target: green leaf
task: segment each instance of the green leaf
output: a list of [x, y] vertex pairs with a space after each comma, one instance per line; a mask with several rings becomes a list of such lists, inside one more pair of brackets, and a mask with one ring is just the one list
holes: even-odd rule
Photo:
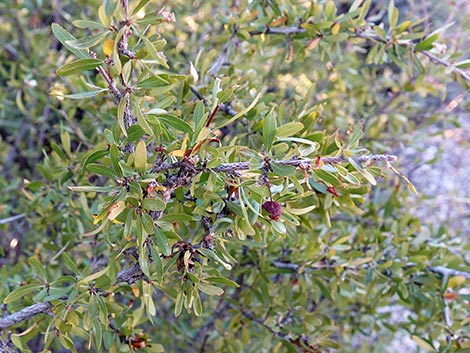
[[374, 177], [358, 163], [352, 158], [348, 158], [349, 163], [362, 175], [373, 185], [376, 185], [377, 183]]
[[215, 296], [219, 296], [223, 294], [224, 292], [224, 290], [218, 287], [202, 282], [197, 282], [199, 283], [196, 283], [197, 288], [203, 292], [209, 295]]
[[143, 136], [145, 135], [145, 131], [142, 128], [142, 127], [137, 124], [133, 124], [135, 125], [130, 126], [127, 132], [128, 134], [125, 143], [132, 142], [134, 142], [138, 140]]
[[275, 136], [278, 138], [283, 138], [291, 136], [301, 131], [304, 127], [303, 123], [297, 122], [291, 122], [281, 126], [276, 129]]
[[68, 40], [66, 41], [67, 45], [68, 45], [76, 49], [87, 49], [96, 45], [109, 33], [107, 32], [101, 32], [84, 38], [78, 39]]
[[280, 340], [284, 347], [291, 353], [299, 353], [299, 351], [289, 340], [283, 338]]
[[150, 1], [151, 0], [140, 0], [139, 2], [132, 11], [132, 15], [134, 15]]
[[143, 140], [139, 140], [136, 145], [135, 147], [134, 158], [134, 165], [138, 172], [143, 173], [144, 173], [146, 168], [147, 162], [147, 148], [145, 143]]
[[102, 60], [89, 58], [87, 59], [80, 59], [71, 63], [63, 65], [63, 66], [58, 69], [57, 70], [57, 74], [61, 76], [66, 76], [85, 71], [94, 69], [102, 64], [103, 62]]
[[118, 187], [112, 186], [103, 186], [105, 187], [99, 186], [69, 186], [68, 189], [75, 192], [108, 192], [118, 190]]
[[87, 166], [86, 169], [91, 172], [100, 175], [116, 180], [119, 177], [115, 172], [114, 170], [110, 168], [103, 165], [92, 163]]
[[84, 284], [88, 284], [92, 281], [104, 275], [108, 272], [109, 268], [110, 267], [107, 267], [103, 269], [84, 278], [80, 280], [77, 284], [78, 285]]
[[148, 78], [138, 82], [137, 85], [138, 88], [143, 88], [143, 89], [159, 87], [170, 85], [170, 82], [162, 78], [161, 76], [157, 75], [152, 75], [152, 76]]
[[221, 128], [230, 124], [244, 115], [254, 108], [261, 96], [261, 93], [258, 93], [258, 94], [249, 106], [241, 111], [230, 119], [220, 124], [213, 129], [216, 130], [221, 129]]
[[297, 167], [286, 165], [284, 165], [273, 162], [271, 165], [274, 174], [278, 176], [289, 176], [293, 174], [295, 172], [296, 168]]
[[105, 92], [109, 90], [108, 88], [103, 88], [98, 90], [92, 91], [81, 92], [77, 93], [64, 95], [64, 97], [71, 99], [83, 99], [90, 98], [94, 97], [103, 92]]
[[164, 210], [166, 207], [166, 205], [164, 201], [158, 198], [146, 198], [142, 200], [142, 206], [144, 209], [151, 210]]
[[30, 257], [28, 260], [29, 265], [31, 266], [34, 272], [40, 276], [43, 281], [47, 282], [47, 273], [45, 268], [44, 267], [37, 258], [33, 257]]
[[123, 170], [119, 162], [119, 151], [116, 145], [114, 144], [112, 144], [109, 149], [109, 153], [112, 164], [115, 172], [120, 176], [124, 175], [123, 174]]
[[439, 38], [439, 34], [438, 33], [434, 33], [425, 38], [425, 39], [417, 44], [416, 43], [415, 50], [420, 51], [424, 51], [429, 50], [433, 48], [433, 43]]
[[155, 227], [155, 238], [156, 244], [159, 249], [165, 256], [169, 256], [171, 252], [171, 250], [168, 244], [168, 239], [159, 227]]
[[313, 172], [318, 178], [327, 183], [337, 187], [341, 186], [341, 182], [336, 176], [331, 173], [328, 172], [321, 169], [314, 169]]
[[75, 20], [71, 23], [75, 26], [82, 29], [105, 29], [106, 27], [101, 23], [93, 21], [87, 20]]
[[388, 15], [389, 25], [391, 30], [395, 29], [396, 26], [398, 22], [399, 13], [397, 8], [395, 7], [394, 0], [390, 0], [389, 5], [388, 11]]
[[68, 41], [72, 41], [77, 39], [76, 38], [63, 28], [59, 25], [57, 23], [53, 23], [51, 26], [52, 30], [53, 33], [58, 40], [63, 45], [78, 58], [88, 58], [90, 57], [88, 51], [86, 50], [81, 49], [77, 49], [67, 44]]
[[154, 46], [152, 42], [146, 37], [146, 36], [142, 35], [140, 37], [144, 43], [147, 53], [149, 56], [167, 69], [169, 69], [169, 67], [167, 63], [167, 60], [163, 53], [159, 52]]
[[64, 251], [61, 255], [62, 260], [63, 260], [65, 265], [74, 273], [74, 275], [78, 276], [80, 273], [76, 264], [74, 260], [65, 252]]
[[263, 130], [263, 142], [265, 150], [268, 152], [270, 151], [274, 140], [274, 137], [276, 133], [276, 120], [274, 116], [271, 111], [264, 119]]
[[240, 287], [239, 286], [237, 283], [227, 278], [223, 277], [209, 277], [204, 279], [207, 281], [213, 283], [218, 283], [230, 286], [236, 288]]
[[35, 284], [28, 284], [19, 287], [12, 291], [3, 301], [4, 304], [8, 304], [17, 300], [23, 298], [29, 294], [43, 287], [43, 286]]
[[123, 97], [120, 101], [118, 105], [117, 113], [118, 123], [120, 127], [123, 134], [127, 137], [127, 128], [126, 130], [124, 119], [125, 115], [125, 111], [128, 104], [129, 104], [128, 101], [127, 97]]
[[176, 129], [176, 130], [191, 134], [193, 133], [193, 130], [191, 126], [183, 120], [173, 115], [169, 114], [165, 114], [163, 115], [158, 115], [158, 120], [161, 122], [165, 125], [170, 126]]

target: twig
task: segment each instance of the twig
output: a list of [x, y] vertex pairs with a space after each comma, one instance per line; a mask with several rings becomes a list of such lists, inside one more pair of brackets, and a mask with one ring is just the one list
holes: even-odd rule
[[253, 36], [264, 34], [271, 34], [288, 35], [304, 33], [307, 31], [303, 28], [297, 27], [274, 27], [272, 28], [268, 26], [267, 26], [262, 30], [254, 30], [249, 32], [250, 35]]
[[[462, 276], [466, 278], [466, 279], [470, 279], [470, 272], [452, 269], [446, 267], [440, 266], [428, 266], [427, 269], [432, 272], [435, 273], [442, 275], [443, 277], [450, 276]], [[412, 263], [408, 265], [415, 266], [417, 265], [413, 263]]]
[[6, 224], [17, 220], [25, 217], [25, 214], [21, 214], [13, 216], [3, 219], [0, 220], [0, 225]]
[[452, 67], [452, 70], [457, 73], [461, 76], [466, 80], [470, 82], [470, 75], [468, 74], [464, 71], [458, 68], [457, 68], [447, 61], [442, 59], [427, 51], [420, 51], [420, 53], [421, 53], [429, 58], [436, 63], [440, 64], [446, 67]]

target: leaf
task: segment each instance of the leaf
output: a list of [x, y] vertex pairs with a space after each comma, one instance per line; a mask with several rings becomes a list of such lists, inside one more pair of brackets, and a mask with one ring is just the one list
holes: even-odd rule
[[109, 149], [109, 153], [112, 164], [115, 172], [120, 176], [124, 175], [123, 174], [123, 170], [119, 162], [119, 151], [116, 145], [114, 144], [112, 144]]
[[107, 32], [102, 32], [83, 38], [79, 39], [67, 40], [66, 43], [70, 46], [76, 49], [87, 49], [96, 45], [109, 33]]
[[274, 140], [274, 137], [276, 133], [276, 121], [274, 115], [270, 113], [264, 118], [263, 131], [263, 142], [265, 150], [268, 152], [270, 151]]
[[435, 34], [430, 35], [420, 42], [415, 46], [415, 50], [420, 51], [424, 51], [429, 50], [433, 48], [433, 43], [439, 38], [439, 34], [437, 33], [433, 33]]
[[173, 115], [169, 114], [166, 114], [162, 115], [158, 115], [158, 120], [164, 124], [165, 125], [170, 126], [176, 129], [176, 130], [191, 134], [193, 133], [193, 129], [192, 128], [188, 123], [181, 119]]
[[420, 347], [423, 349], [427, 352], [436, 352], [435, 348], [428, 342], [419, 336], [413, 335], [411, 337], [418, 345]]
[[221, 129], [221, 128], [230, 124], [234, 121], [238, 119], [250, 111], [257, 103], [261, 96], [261, 93], [258, 93], [258, 94], [249, 106], [241, 111], [230, 119], [222, 123], [213, 129], [216, 130]]
[[132, 15], [134, 15], [150, 1], [151, 0], [140, 0], [140, 1], [135, 7], [132, 12]]
[[295, 171], [296, 169], [294, 166], [284, 165], [278, 163], [273, 162], [271, 165], [274, 174], [278, 176], [288, 176], [292, 175]]
[[152, 88], [171, 85], [170, 84], [170, 82], [162, 78], [161, 76], [157, 75], [152, 75], [151, 77], [144, 79], [143, 80], [138, 82], [138, 88], [144, 88], [142, 89]]
[[128, 101], [127, 97], [123, 97], [120, 101], [118, 105], [117, 113], [118, 123], [120, 127], [123, 134], [127, 137], [127, 129], [126, 129], [124, 120], [125, 112], [127, 105], [129, 104]]
[[145, 172], [147, 161], [147, 151], [145, 142], [143, 140], [139, 140], [136, 145], [135, 147], [134, 158], [134, 165], [138, 172], [143, 173]]
[[110, 207], [108, 211], [108, 216], [106, 217], [110, 220], [113, 220], [121, 213], [126, 209], [126, 206], [125, 201], [122, 200], [117, 202]]
[[67, 41], [74, 40], [76, 40], [76, 38], [63, 28], [59, 25], [57, 23], [53, 23], [51, 26], [52, 32], [62, 45], [63, 45], [78, 58], [88, 58], [90, 57], [88, 51], [86, 50], [81, 49], [77, 49], [67, 44]]
[[115, 42], [113, 39], [106, 39], [103, 45], [103, 54], [108, 57], [110, 57], [113, 53]]
[[349, 163], [363, 176], [373, 185], [376, 185], [377, 183], [374, 177], [358, 163], [352, 158], [348, 158]]
[[230, 286], [236, 288], [240, 287], [239, 286], [239, 284], [227, 278], [223, 277], [209, 277], [205, 279], [205, 280], [212, 283], [218, 283]]
[[28, 260], [29, 265], [31, 266], [34, 272], [40, 276], [42, 280], [46, 282], [47, 280], [47, 273], [45, 268], [44, 267], [37, 258], [34, 257], [30, 257]]
[[318, 178], [327, 183], [337, 187], [341, 186], [341, 182], [336, 176], [331, 173], [328, 172], [321, 169], [314, 169], [313, 172]]
[[112, 186], [69, 186], [68, 189], [75, 192], [107, 192], [114, 191], [118, 189], [118, 187]]
[[103, 92], [109, 91], [108, 90], [108, 88], [104, 88], [97, 90], [93, 91], [81, 92], [72, 94], [64, 95], [64, 97], [71, 99], [81, 99], [90, 98], [94, 97]]
[[78, 73], [83, 71], [92, 70], [101, 65], [104, 61], [97, 59], [90, 58], [86, 59], [80, 59], [71, 63], [63, 65], [57, 70], [57, 74], [61, 76], [67, 76]]
[[163, 210], [166, 208], [166, 204], [165, 203], [162, 199], [158, 198], [146, 198], [142, 200], [142, 206], [144, 209], [151, 210]]
[[199, 283], [196, 283], [197, 288], [203, 292], [209, 295], [216, 296], [221, 296], [224, 292], [224, 290], [218, 287], [202, 282], [197, 282]]
[[19, 287], [12, 291], [8, 296], [4, 298], [3, 302], [4, 304], [8, 304], [17, 300], [23, 298], [29, 294], [43, 287], [43, 286], [35, 284], [28, 284]]
[[275, 136], [278, 138], [283, 138], [291, 136], [301, 131], [304, 127], [303, 123], [297, 122], [291, 122], [281, 126], [276, 129]]
[[126, 139], [126, 142], [133, 142], [138, 140], [143, 136], [145, 135], [145, 132], [142, 127], [137, 124], [133, 124], [135, 125], [130, 126], [128, 130], [127, 131], [128, 135]]
[[171, 252], [171, 250], [168, 244], [168, 239], [159, 227], [155, 227], [155, 238], [156, 244], [159, 249], [165, 256], [169, 256]]
[[76, 264], [74, 260], [65, 252], [64, 251], [61, 255], [62, 260], [63, 260], [65, 265], [74, 273], [74, 275], [78, 276], [80, 273]]
[[101, 23], [95, 21], [85, 20], [76, 20], [72, 21], [72, 23], [75, 27], [83, 29], [105, 29], [106, 27]]
[[107, 267], [103, 269], [84, 278], [79, 281], [78, 281], [77, 285], [86, 284], [87, 284], [96, 279], [104, 275], [109, 271], [109, 267]]
[[92, 163], [87, 166], [86, 169], [91, 172], [100, 175], [113, 179], [117, 179], [118, 177], [114, 170], [110, 168], [103, 165]]
[[142, 35], [140, 37], [144, 43], [147, 53], [149, 56], [167, 69], [169, 69], [169, 67], [167, 63], [167, 60], [163, 53], [159, 52], [154, 46], [152, 42], [146, 37], [146, 36]]
[[399, 12], [397, 8], [395, 7], [394, 0], [390, 0], [389, 5], [388, 11], [388, 15], [389, 25], [391, 30], [395, 29], [396, 26], [398, 22]]

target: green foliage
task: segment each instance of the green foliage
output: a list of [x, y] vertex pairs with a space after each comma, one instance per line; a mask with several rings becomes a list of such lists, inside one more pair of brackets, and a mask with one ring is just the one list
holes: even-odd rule
[[[426, 62], [439, 34], [425, 32], [420, 19], [404, 20], [391, 0], [386, 17], [372, 22], [371, 1], [355, 1], [346, 9], [333, 1], [305, 2], [277, 1], [201, 2], [173, 1], [172, 11], [161, 10], [153, 1], [62, 1], [63, 9], [34, 2], [1, 4], [8, 12], [0, 33], [10, 33], [5, 40], [12, 49], [1, 56], [3, 138], [0, 153], [7, 157], [0, 182], [10, 196], [0, 196], [5, 214], [24, 214], [24, 222], [7, 229], [12, 232], [3, 252], [0, 295], [9, 317], [29, 306], [39, 311], [11, 325], [0, 319], [3, 340], [8, 347], [22, 351], [163, 352], [203, 351], [218, 352], [354, 352], [361, 335], [391, 334], [377, 338], [385, 345], [395, 332], [404, 332], [426, 351], [450, 352], [467, 350], [466, 295], [451, 295], [469, 276], [464, 261], [450, 245], [444, 228], [429, 236], [406, 208], [406, 185], [413, 192], [415, 187], [392, 165], [397, 157], [370, 153], [392, 151], [386, 141], [420, 125], [411, 115], [429, 108], [413, 98], [418, 96], [433, 97], [443, 93], [426, 79], [430, 73], [444, 81], [442, 69]], [[409, 314], [397, 325], [390, 321], [393, 306]], [[450, 67], [459, 82], [467, 88], [465, 71]], [[30, 55], [15, 55], [15, 44]], [[25, 23], [32, 13], [37, 17], [34, 23]], [[20, 29], [15, 38], [11, 32], [16, 24]]]

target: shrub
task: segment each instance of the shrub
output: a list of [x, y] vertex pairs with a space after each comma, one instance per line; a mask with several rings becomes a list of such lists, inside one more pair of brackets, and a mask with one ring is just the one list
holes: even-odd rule
[[[416, 191], [407, 178], [394, 166], [397, 159], [385, 141], [407, 131], [413, 124], [414, 97], [440, 93], [426, 76], [446, 65], [457, 81], [467, 88], [466, 61], [450, 63], [436, 52], [438, 34], [425, 32], [419, 18], [400, 22], [398, 10], [391, 0], [385, 20], [373, 14], [370, 1], [354, 1], [349, 7], [330, 1], [293, 4], [287, 1], [196, 2], [175, 1], [171, 12], [147, 1], [108, 0], [72, 6], [74, 29], [69, 28], [67, 8], [46, 11], [54, 38], [43, 27], [36, 33], [18, 33], [18, 38], [51, 40], [51, 45], [36, 44], [30, 58], [9, 52], [11, 63], [2, 56], [3, 73], [22, 69], [23, 84], [7, 91], [3, 105], [9, 109], [15, 95], [17, 114], [24, 123], [17, 136], [4, 134], [15, 157], [5, 167], [20, 166], [2, 179], [5, 186], [12, 180], [21, 200], [6, 199], [6, 209], [24, 214], [23, 223], [5, 245], [0, 295], [6, 313], [0, 321], [4, 351], [108, 351], [289, 352], [354, 351], [362, 335], [378, 335], [385, 331], [406, 331], [419, 347], [431, 351], [454, 351], [467, 347], [464, 309], [466, 296], [455, 291], [469, 276], [462, 257], [437, 238], [443, 234], [422, 235], [419, 221], [408, 212], [403, 194]], [[19, 163], [19, 150], [42, 150], [31, 159], [41, 163]], [[39, 95], [32, 80], [47, 85], [51, 97]], [[391, 100], [399, 96], [405, 106], [388, 110]], [[404, 314], [396, 326], [391, 320], [394, 309]], [[394, 335], [374, 338], [384, 345]], [[35, 140], [33, 127], [45, 135]], [[26, 17], [18, 16], [20, 29]], [[428, 65], [430, 59], [441, 66]]]

